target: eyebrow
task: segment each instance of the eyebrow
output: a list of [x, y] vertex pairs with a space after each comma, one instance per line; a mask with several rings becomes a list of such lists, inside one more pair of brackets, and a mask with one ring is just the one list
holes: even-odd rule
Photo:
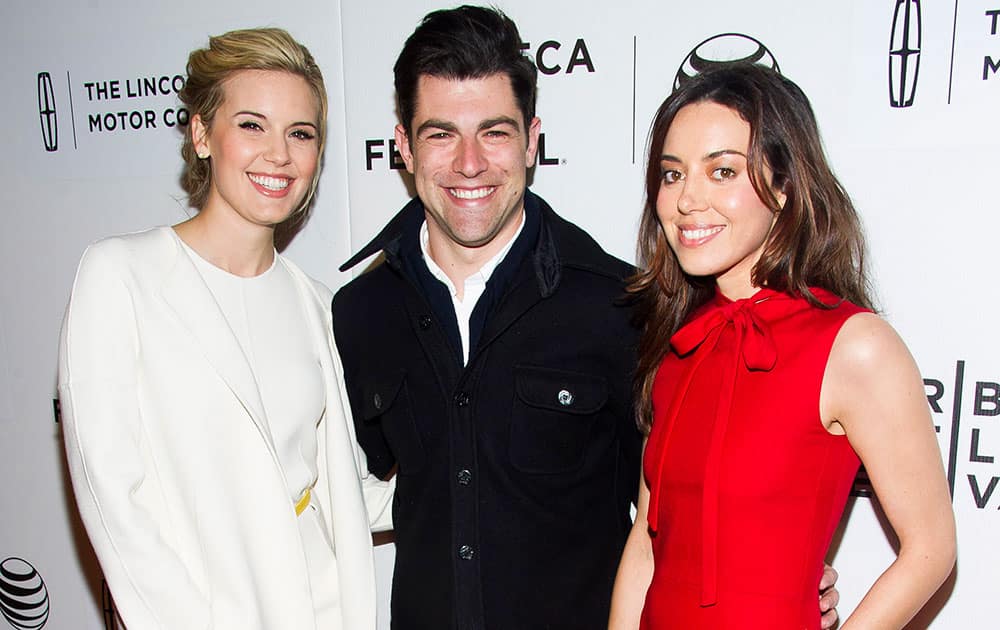
[[[437, 129], [453, 133], [458, 131], [457, 126], [453, 123], [447, 121], [436, 119], [429, 119], [421, 124], [416, 130], [416, 136], [429, 129]], [[498, 116], [498, 117], [487, 119], [480, 122], [477, 129], [481, 131], [501, 125], [510, 125], [520, 130], [517, 120], [507, 116]]]
[[[712, 160], [727, 155], [737, 155], [747, 159], [747, 155], [742, 152], [734, 149], [720, 149], [707, 154], [701, 159], [704, 161]], [[669, 154], [664, 154], [660, 156], [661, 162], [672, 162], [681, 163], [682, 161], [679, 157]]]
[[[264, 120], [268, 120], [266, 116], [257, 112], [249, 110], [242, 110], [233, 114], [234, 118], [241, 115], [247, 115]], [[315, 122], [305, 121], [298, 121], [290, 124], [289, 127], [302, 126], [307, 126], [318, 130], [318, 126]]]
[[488, 129], [500, 125], [504, 125], [504, 124], [512, 126], [519, 130], [520, 128], [517, 120], [507, 116], [501, 116], [485, 120], [480, 123], [479, 128], [481, 130]]

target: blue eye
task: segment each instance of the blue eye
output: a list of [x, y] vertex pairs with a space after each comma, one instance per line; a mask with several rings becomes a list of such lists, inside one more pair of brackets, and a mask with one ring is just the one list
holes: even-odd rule
[[293, 131], [292, 130], [291, 135], [297, 139], [306, 141], [314, 139], [316, 137], [315, 134], [305, 129], [297, 129]]
[[239, 127], [243, 129], [252, 130], [262, 130], [260, 124], [255, 121], [251, 120], [247, 120], [239, 123]]

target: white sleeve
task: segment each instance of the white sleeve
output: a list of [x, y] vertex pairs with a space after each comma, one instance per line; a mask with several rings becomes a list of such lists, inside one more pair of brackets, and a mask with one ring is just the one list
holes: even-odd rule
[[356, 446], [360, 456], [362, 465], [360, 471], [365, 503], [370, 527], [373, 532], [385, 531], [393, 529], [392, 514], [392, 502], [396, 484], [396, 475], [387, 481], [383, 481], [367, 471], [367, 464], [363, 450]]
[[89, 248], [80, 264], [61, 333], [58, 384], [69, 469], [81, 516], [123, 621], [131, 629], [197, 630], [211, 628], [210, 603], [196, 584], [172, 544], [160, 481], [153, 466], [139, 399], [141, 349], [138, 342], [136, 314], [132, 295], [126, 283], [127, 271], [115, 257], [116, 242], [105, 241]]

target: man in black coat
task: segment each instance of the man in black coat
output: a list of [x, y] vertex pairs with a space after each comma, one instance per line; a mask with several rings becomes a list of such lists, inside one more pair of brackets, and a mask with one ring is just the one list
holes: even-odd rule
[[359, 437], [373, 472], [384, 477], [396, 467], [396, 560], [392, 596], [392, 627], [401, 630], [566, 628], [576, 630], [605, 628], [615, 571], [630, 524], [630, 504], [637, 490], [641, 441], [630, 406], [636, 335], [622, 300], [630, 266], [606, 254], [589, 235], [557, 215], [544, 200], [526, 190], [526, 171], [535, 161], [540, 121], [534, 116], [536, 67], [522, 53], [517, 27], [501, 13], [487, 8], [465, 7], [430, 14], [407, 42], [394, 68], [402, 124], [396, 127], [396, 142], [419, 193], [344, 269], [381, 250], [385, 262], [344, 287], [333, 300], [335, 330]]
[[605, 253], [589, 235], [556, 214], [546, 202], [526, 189], [526, 174], [536, 157], [540, 121], [535, 116], [536, 68], [522, 52], [517, 26], [497, 10], [468, 6], [430, 13], [407, 41], [394, 67], [400, 122], [395, 140], [418, 193], [342, 271], [381, 251], [385, 261], [339, 290], [333, 301], [334, 326], [358, 436], [374, 474], [398, 474], [394, 511], [396, 554], [391, 609], [394, 630], [582, 630], [606, 628], [616, 567], [630, 527], [630, 506], [638, 487], [641, 444], [631, 405], [636, 338], [623, 286], [633, 268]]

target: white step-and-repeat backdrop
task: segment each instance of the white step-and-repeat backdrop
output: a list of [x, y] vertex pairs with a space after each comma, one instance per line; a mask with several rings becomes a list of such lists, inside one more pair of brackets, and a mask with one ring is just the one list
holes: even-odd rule
[[[561, 213], [589, 230], [610, 252], [631, 261], [642, 194], [642, 166], [648, 122], [688, 57], [723, 58], [759, 50], [804, 88], [814, 104], [833, 165], [863, 214], [883, 313], [907, 340], [921, 367], [953, 493], [959, 529], [959, 563], [955, 574], [911, 628], [997, 628], [995, 606], [1000, 575], [1000, 426], [1000, 343], [995, 334], [1000, 196], [995, 168], [1000, 141], [1000, 0], [858, 0], [836, 3], [789, 0], [720, 0], [703, 6], [671, 0], [569, 1], [507, 0], [498, 4], [519, 23], [526, 49], [540, 67], [540, 110], [544, 140], [531, 185]], [[409, 196], [391, 135], [395, 121], [391, 66], [404, 40], [425, 12], [442, 6], [422, 0], [286, 0], [278, 4], [244, 0], [158, 2], [6, 0], [0, 8], [3, 151], [2, 222], [0, 244], [0, 628], [113, 629], [99, 570], [85, 539], [68, 488], [54, 398], [57, 334], [77, 261], [87, 243], [107, 234], [178, 222], [189, 215], [179, 185], [179, 138], [187, 116], [176, 99], [189, 49], [204, 45], [208, 35], [244, 26], [284, 26], [312, 50], [325, 73], [332, 103], [324, 176], [312, 218], [285, 253], [334, 288], [350, 279], [335, 268], [369, 239]], [[861, 481], [829, 555], [841, 574], [842, 616], [847, 616], [894, 553], [890, 529]], [[389, 627], [386, 602], [394, 549], [389, 543], [378, 548], [383, 627]], [[39, 620], [30, 625], [12, 615], [19, 600]]]

